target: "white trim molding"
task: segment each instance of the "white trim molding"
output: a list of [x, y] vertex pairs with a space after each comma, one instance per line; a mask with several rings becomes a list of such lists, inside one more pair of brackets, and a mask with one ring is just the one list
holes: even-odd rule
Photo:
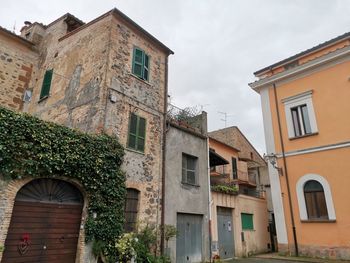
[[307, 213], [305, 198], [304, 193], [304, 186], [307, 181], [314, 180], [318, 182], [322, 185], [324, 191], [327, 209], [328, 215], [329, 220], [336, 220], [336, 216], [330, 187], [326, 179], [323, 177], [317, 174], [307, 174], [299, 178], [299, 179], [296, 185], [296, 190], [299, 208], [300, 218], [302, 220], [309, 220]]
[[[282, 99], [282, 103], [283, 103], [285, 108], [286, 124], [287, 122], [288, 135], [290, 139], [293, 138], [297, 137], [294, 130], [292, 115], [291, 109], [298, 106], [305, 105], [306, 105], [307, 110], [309, 118], [309, 122], [311, 129], [311, 133], [317, 133], [318, 131], [314, 109], [312, 101], [312, 96], [313, 92], [314, 91], [310, 90], [287, 98]], [[303, 130], [303, 135], [305, 135], [305, 131], [304, 130], [303, 125], [301, 125]]]
[[[285, 220], [284, 208], [283, 204], [281, 187], [280, 182], [280, 177], [278, 171], [268, 161], [268, 166], [269, 176], [271, 187], [271, 196], [273, 205], [278, 243], [281, 244], [288, 244], [288, 237], [286, 225]], [[275, 146], [274, 135], [273, 131], [271, 111], [270, 107], [269, 92], [269, 88], [265, 88], [261, 90], [261, 101], [263, 117], [264, 128], [266, 147], [267, 153], [276, 153]]]

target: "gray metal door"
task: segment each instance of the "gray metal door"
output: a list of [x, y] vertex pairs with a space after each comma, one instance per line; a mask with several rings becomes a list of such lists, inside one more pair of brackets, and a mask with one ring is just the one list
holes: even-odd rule
[[202, 227], [203, 215], [183, 214], [177, 213], [177, 226], [178, 234], [176, 242], [176, 263], [202, 262]]
[[233, 230], [232, 213], [232, 209], [228, 208], [221, 207], [217, 207], [217, 215], [218, 235], [218, 239], [219, 255], [221, 259], [233, 258], [234, 254], [234, 247]]

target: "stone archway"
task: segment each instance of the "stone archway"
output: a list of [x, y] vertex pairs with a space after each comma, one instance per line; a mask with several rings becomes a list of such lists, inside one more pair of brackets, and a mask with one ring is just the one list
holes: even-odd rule
[[73, 185], [62, 180], [61, 179], [36, 179], [23, 186], [18, 192], [16, 196], [9, 228], [5, 244], [5, 248], [2, 259], [3, 263], [12, 263], [16, 262], [21, 263], [74, 263], [76, 260], [76, 256], [83, 204], [83, 197], [80, 191]]

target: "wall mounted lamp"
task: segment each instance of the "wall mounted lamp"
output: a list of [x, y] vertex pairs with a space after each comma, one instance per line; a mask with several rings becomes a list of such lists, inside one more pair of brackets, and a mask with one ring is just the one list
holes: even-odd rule
[[283, 175], [283, 171], [282, 168], [278, 167], [277, 164], [277, 155], [274, 153], [270, 153], [268, 154], [264, 154], [263, 157], [266, 162], [268, 162], [278, 171], [279, 175]]

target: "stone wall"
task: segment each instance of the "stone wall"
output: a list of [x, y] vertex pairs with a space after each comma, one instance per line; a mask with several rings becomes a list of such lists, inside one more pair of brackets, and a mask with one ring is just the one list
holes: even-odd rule
[[18, 111], [23, 109], [23, 97], [25, 89], [31, 89], [31, 76], [35, 73], [38, 56], [29, 43], [22, 42], [8, 32], [0, 28], [0, 105]]

